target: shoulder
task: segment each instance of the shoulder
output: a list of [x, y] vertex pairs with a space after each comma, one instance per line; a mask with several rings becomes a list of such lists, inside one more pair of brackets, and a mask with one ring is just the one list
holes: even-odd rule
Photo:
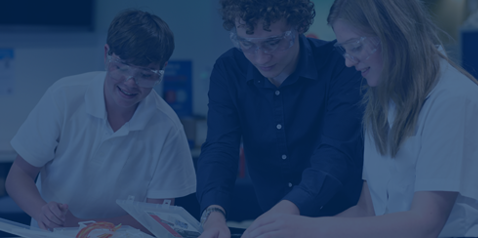
[[241, 51], [236, 48], [231, 48], [220, 56], [216, 61], [215, 64], [215, 68], [230, 69], [236, 69], [244, 71], [246, 71], [248, 66], [250, 65], [250, 63]]
[[183, 127], [181, 121], [176, 113], [166, 101], [162, 98], [153, 90], [147, 98], [148, 102], [147, 103], [153, 105], [147, 105], [152, 107], [151, 109], [153, 113], [153, 117], [151, 122], [152, 122], [154, 126], [162, 127], [163, 128], [168, 127], [175, 132], [182, 131]]
[[316, 39], [304, 37], [304, 47], [306, 47], [306, 50], [310, 51], [315, 59], [323, 59], [319, 61], [326, 62], [340, 63], [340, 65], [345, 67], [345, 61], [343, 57], [336, 51], [334, 46], [336, 42], [336, 40], [331, 41], [327, 41]]
[[345, 74], [345, 79], [350, 79], [350, 77], [361, 78], [360, 74], [353, 68], [347, 67], [345, 64], [345, 58], [337, 51], [336, 51], [334, 46], [337, 40], [327, 41], [305, 37], [303, 42], [307, 52], [312, 55], [308, 58], [312, 58], [320, 72], [327, 72], [331, 73], [332, 79], [336, 78], [340, 75]]
[[[474, 123], [469, 117], [474, 117], [478, 116], [478, 85], [446, 61], [442, 59], [439, 78], [436, 84], [427, 97], [420, 112], [419, 121], [423, 128], [427, 127], [432, 128], [438, 125], [448, 124], [452, 124], [455, 126], [459, 126], [463, 124]], [[452, 125], [448, 125], [449, 129]]]
[[436, 84], [427, 97], [427, 101], [446, 101], [455, 99], [459, 99], [468, 101], [478, 105], [478, 85], [453, 66], [446, 61], [442, 59], [440, 66], [440, 73], [439, 78]]
[[334, 49], [334, 45], [336, 41], [337, 40], [329, 41], [328, 41], [317, 39], [312, 38], [304, 37], [306, 41], [310, 44], [311, 49], [312, 49], [315, 51], [330, 52]]
[[77, 94], [82, 92], [84, 93], [91, 83], [95, 80], [99, 80], [104, 79], [106, 72], [96, 71], [94, 72], [89, 72], [81, 74], [70, 76], [65, 77], [60, 79], [53, 84], [48, 90], [54, 93], [65, 92], [71, 94]]
[[[95, 87], [102, 88], [105, 76], [105, 72], [90, 72], [61, 78], [57, 81], [47, 89], [43, 96], [47, 101], [52, 103], [63, 110], [75, 108], [79, 105], [85, 102], [85, 96], [90, 88]], [[100, 89], [96, 90], [99, 91]]]

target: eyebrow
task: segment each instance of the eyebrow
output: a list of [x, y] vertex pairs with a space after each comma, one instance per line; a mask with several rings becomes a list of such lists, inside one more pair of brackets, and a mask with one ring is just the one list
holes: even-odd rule
[[361, 37], [354, 37], [356, 38], [352, 38], [347, 40], [343, 42], [336, 42], [340, 45], [345, 44], [355, 41], [359, 40]]
[[138, 66], [132, 65], [130, 64], [118, 57], [119, 60], [116, 61], [119, 62], [119, 63], [127, 65], [127, 66], [137, 68], [141, 70], [152, 71], [154, 72], [159, 70], [160, 69], [151, 68], [143, 66]]
[[257, 39], [264, 39], [262, 40], [267, 41], [279, 39], [283, 37], [285, 33], [288, 33], [286, 32], [283, 33], [279, 35], [273, 36], [272, 36], [264, 38], [250, 38], [242, 37], [236, 34], [238, 39], [241, 40], [245, 40], [249, 41]]

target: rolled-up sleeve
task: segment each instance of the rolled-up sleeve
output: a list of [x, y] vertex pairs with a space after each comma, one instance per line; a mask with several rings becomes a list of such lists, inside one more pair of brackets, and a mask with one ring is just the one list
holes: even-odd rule
[[219, 61], [215, 65], [210, 79], [209, 98], [208, 124], [207, 139], [201, 149], [201, 154], [198, 161], [197, 167], [197, 197], [202, 211], [210, 205], [219, 205], [228, 210], [232, 192], [237, 174], [238, 166], [241, 131], [239, 119], [232, 96], [231, 87], [228, 87], [228, 79], [225, 73], [224, 64]]

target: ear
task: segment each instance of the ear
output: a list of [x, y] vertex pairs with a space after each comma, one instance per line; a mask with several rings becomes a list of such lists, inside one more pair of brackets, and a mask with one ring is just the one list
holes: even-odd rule
[[109, 45], [107, 44], [105, 44], [104, 49], [104, 59], [105, 69], [107, 68], [108, 62], [107, 55], [108, 57]]
[[168, 61], [166, 61], [162, 69], [164, 70], [168, 64]]

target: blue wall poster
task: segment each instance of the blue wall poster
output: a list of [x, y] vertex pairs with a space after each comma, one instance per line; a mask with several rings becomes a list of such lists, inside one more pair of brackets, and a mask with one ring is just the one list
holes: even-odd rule
[[163, 79], [163, 83], [162, 92], [158, 92], [177, 114], [180, 117], [185, 117], [192, 116], [193, 113], [192, 108], [192, 62], [189, 60], [184, 60], [180, 61], [169, 61], [165, 69], [165, 75]]
[[9, 95], [13, 94], [13, 90], [15, 77], [14, 72], [14, 50], [10, 48], [0, 48], [0, 95]]

